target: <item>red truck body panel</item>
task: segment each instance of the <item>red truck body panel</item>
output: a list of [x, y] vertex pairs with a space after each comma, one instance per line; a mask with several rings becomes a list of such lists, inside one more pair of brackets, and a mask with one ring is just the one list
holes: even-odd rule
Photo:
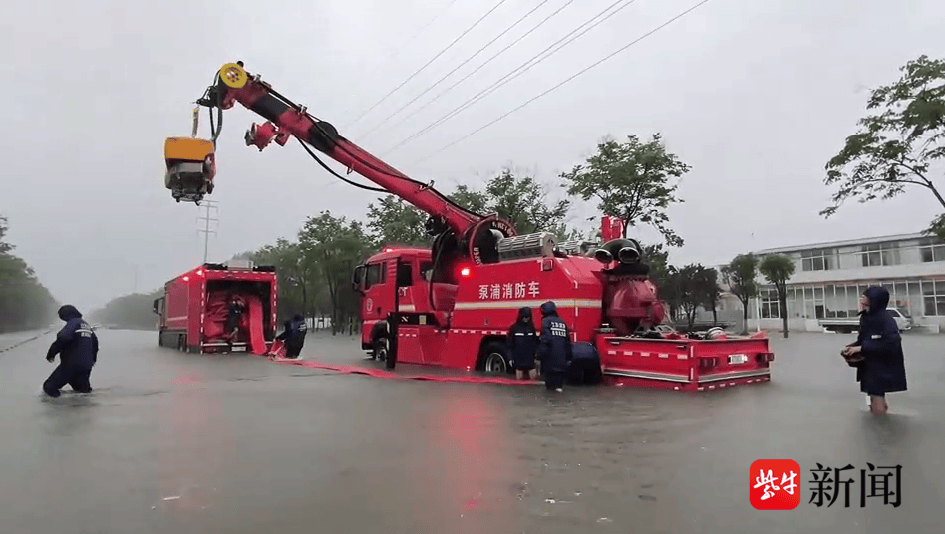
[[[765, 335], [725, 340], [661, 339], [619, 336], [605, 326], [601, 264], [593, 258], [573, 255], [561, 257], [533, 257], [480, 265], [469, 264], [460, 267], [459, 285], [434, 283], [433, 300], [438, 306], [431, 306], [430, 284], [424, 278], [424, 271], [432, 265], [431, 250], [415, 248], [388, 248], [365, 261], [364, 292], [362, 300], [362, 349], [373, 350], [389, 336], [388, 313], [396, 308], [401, 316], [397, 339], [397, 362], [471, 370], [488, 368], [490, 353], [502, 353], [507, 331], [516, 319], [519, 307], [531, 307], [536, 327], [541, 321], [539, 307], [543, 302], [553, 301], [561, 318], [569, 327], [573, 342], [593, 345], [599, 357], [603, 382], [607, 384], [687, 390], [705, 390], [770, 380], [770, 363], [773, 359]], [[452, 312], [441, 311], [452, 303]]]
[[250, 307], [258, 305], [262, 310], [260, 317], [261, 324], [250, 324], [251, 309], [247, 309], [242, 326], [246, 332], [246, 337], [233, 344], [234, 348], [253, 350], [250, 337], [254, 329], [259, 333], [266, 348], [272, 344], [277, 328], [278, 289], [276, 273], [271, 267], [255, 267], [250, 270], [239, 268], [231, 268], [217, 264], [204, 264], [173, 279], [165, 284], [163, 296], [155, 301], [155, 311], [159, 317], [159, 345], [172, 347], [183, 351], [200, 353], [218, 351], [229, 346], [220, 337], [225, 316], [221, 316], [220, 309], [221, 300], [228, 294], [236, 294], [247, 300]]

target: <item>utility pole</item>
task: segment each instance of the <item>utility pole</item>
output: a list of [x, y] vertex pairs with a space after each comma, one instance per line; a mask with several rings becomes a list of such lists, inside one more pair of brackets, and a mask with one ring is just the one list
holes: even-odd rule
[[217, 210], [217, 206], [215, 201], [205, 199], [201, 202], [205, 203], [206, 213], [204, 217], [200, 217], [196, 220], [205, 222], [203, 229], [198, 229], [198, 233], [204, 233], [204, 254], [203, 263], [206, 263], [208, 258], [208, 246], [210, 233], [216, 234], [216, 230], [210, 230], [210, 222], [214, 221], [218, 222], [218, 219], [210, 217], [210, 209]]

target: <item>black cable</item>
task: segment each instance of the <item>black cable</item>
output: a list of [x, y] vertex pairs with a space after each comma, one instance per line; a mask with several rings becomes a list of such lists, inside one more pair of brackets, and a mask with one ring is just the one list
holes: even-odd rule
[[541, 0], [538, 5], [533, 8], [480, 48], [469, 57], [448, 73], [442, 77], [436, 82], [397, 110], [372, 128], [365, 134], [365, 138], [378, 131], [378, 129], [399, 113], [433, 89], [454, 73], [461, 68], [500, 38], [513, 29], [550, 0]]
[[[427, 187], [427, 184], [422, 183], [399, 172], [395, 174], [388, 170], [379, 168], [372, 163], [364, 160], [357, 154], [350, 151], [342, 144], [335, 144], [339, 148], [353, 159], [379, 173], [396, 178], [406, 180], [422, 187]], [[301, 138], [295, 137], [300, 141], [307, 152], [327, 170], [337, 177], [352, 185], [374, 191], [391, 193], [387, 189], [374, 188], [353, 182], [341, 176], [321, 161]], [[267, 87], [268, 92], [288, 106], [297, 111], [302, 112], [302, 107], [287, 98], [271, 87]], [[445, 195], [437, 191], [441, 198], [448, 204], [453, 206], [462, 211], [480, 218], [485, 217], [457, 203]], [[335, 136], [321, 127], [321, 122], [306, 111], [305, 115], [312, 120], [315, 126], [326, 138], [330, 139]], [[218, 107], [222, 117], [222, 105]]]
[[420, 163], [460, 142], [494, 124], [538, 99], [557, 89], [565, 84], [620, 53], [649, 36], [653, 34], [696, 9], [710, 0], [702, 0], [702, 1], [679, 14], [664, 23], [596, 62], [583, 69], [549, 89], [541, 93], [489, 123], [432, 153], [417, 162]]
[[302, 139], [296, 137], [296, 138], [307, 152], [325, 169], [336, 177], [344, 181], [349, 184], [366, 190], [385, 193], [390, 193], [389, 191], [383, 188], [378, 188], [359, 184], [344, 177], [329, 167], [314, 153]]
[[[427, 127], [403, 140], [388, 151], [391, 151], [421, 136], [457, 116], [480, 101], [493, 92], [553, 55], [595, 27], [636, 1], [637, 0], [617, 0], [590, 19], [550, 45], [537, 54], [502, 77], [491, 85]], [[581, 32], [572, 38], [568, 38], [622, 2], [626, 2], [625, 4]], [[566, 39], [568, 40], [555, 50], [536, 61], [535, 60]]]
[[378, 106], [417, 75], [424, 70], [438, 58], [452, 47], [467, 34], [484, 20], [490, 14], [508, 0], [499, 0], [499, 2], [487, 12], [483, 15], [471, 26], [445, 48], [442, 50], [422, 67], [416, 71], [400, 84], [392, 90], [374, 105], [351, 122], [345, 126], [346, 128], [352, 126]]

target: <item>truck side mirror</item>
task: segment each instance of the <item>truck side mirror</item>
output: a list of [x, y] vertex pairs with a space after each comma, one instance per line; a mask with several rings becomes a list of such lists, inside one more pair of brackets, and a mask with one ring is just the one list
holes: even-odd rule
[[352, 288], [356, 291], [363, 294], [363, 284], [365, 269], [365, 265], [360, 265], [355, 268], [353, 273], [352, 280]]

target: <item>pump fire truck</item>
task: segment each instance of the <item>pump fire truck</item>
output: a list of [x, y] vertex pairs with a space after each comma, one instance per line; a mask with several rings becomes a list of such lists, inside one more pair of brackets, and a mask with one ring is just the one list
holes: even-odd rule
[[[341, 180], [364, 189], [395, 194], [430, 215], [425, 227], [432, 240], [432, 248], [386, 248], [355, 269], [352, 283], [362, 294], [362, 348], [387, 361], [388, 369], [398, 362], [502, 372], [509, 368], [504, 348], [505, 333], [523, 305], [536, 309], [545, 301], [552, 301], [571, 332], [572, 342], [592, 351], [599, 364], [604, 383], [685, 390], [713, 389], [769, 380], [774, 355], [763, 332], [751, 337], [681, 335], [660, 329], [665, 312], [636, 241], [623, 238], [619, 222], [604, 218], [600, 243], [560, 242], [548, 232], [519, 235], [511, 224], [496, 214], [481, 215], [457, 204], [431, 186], [410, 178], [345, 138], [332, 125], [309, 114], [306, 107], [291, 102], [258, 76], [247, 73], [242, 62], [224, 64], [196, 105], [209, 108], [213, 148], [221, 129], [214, 128], [213, 109], [217, 108], [217, 123], [222, 125], [222, 112], [238, 103], [267, 120], [262, 125], [252, 124], [244, 136], [246, 144], [262, 150], [273, 141], [283, 147], [293, 136], [316, 161]], [[183, 149], [189, 138], [173, 138], [174, 155], [165, 151], [167, 167], [166, 183], [175, 199], [197, 202], [211, 192], [215, 165], [205, 140], [196, 138], [196, 114], [192, 150]], [[354, 182], [327, 167], [310, 146], [377, 184], [378, 188]]]

